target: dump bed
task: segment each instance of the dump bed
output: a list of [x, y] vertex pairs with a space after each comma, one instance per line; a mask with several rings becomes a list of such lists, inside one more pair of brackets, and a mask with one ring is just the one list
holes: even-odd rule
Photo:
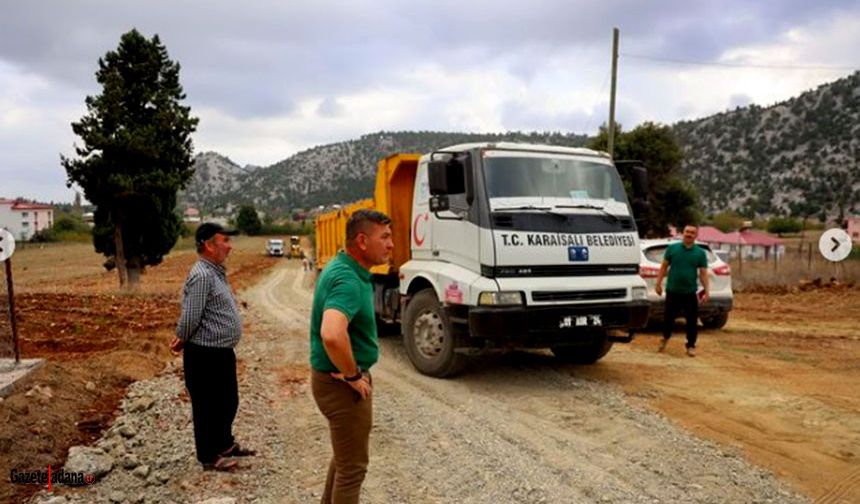
[[335, 210], [319, 215], [315, 221], [317, 267], [321, 269], [340, 250], [344, 248], [346, 223], [350, 215], [359, 209], [374, 209], [387, 214], [392, 220], [391, 226], [394, 251], [388, 264], [374, 267], [371, 271], [378, 274], [388, 274], [394, 272], [410, 258], [410, 232], [413, 189], [420, 154], [395, 154], [385, 158], [378, 163], [377, 174], [374, 197], [350, 204], [341, 209]]

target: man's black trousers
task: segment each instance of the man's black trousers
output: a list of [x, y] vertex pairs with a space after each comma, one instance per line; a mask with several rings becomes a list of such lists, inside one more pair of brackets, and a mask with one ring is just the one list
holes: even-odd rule
[[694, 348], [697, 340], [698, 316], [698, 301], [696, 293], [684, 294], [668, 292], [667, 290], [666, 296], [663, 326], [663, 337], [667, 339], [670, 338], [675, 320], [679, 314], [683, 314], [686, 320], [686, 326], [687, 348]]
[[219, 454], [229, 449], [233, 444], [232, 425], [238, 409], [238, 392], [235, 354], [233, 348], [211, 348], [186, 342], [183, 355], [185, 383], [191, 399], [195, 442], [197, 457], [201, 463], [213, 463]]

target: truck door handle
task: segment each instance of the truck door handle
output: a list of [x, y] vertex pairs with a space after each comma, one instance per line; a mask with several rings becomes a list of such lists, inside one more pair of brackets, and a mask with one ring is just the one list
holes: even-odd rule
[[439, 256], [439, 251], [437, 250], [433, 250], [432, 252], [432, 256], [437, 257]]

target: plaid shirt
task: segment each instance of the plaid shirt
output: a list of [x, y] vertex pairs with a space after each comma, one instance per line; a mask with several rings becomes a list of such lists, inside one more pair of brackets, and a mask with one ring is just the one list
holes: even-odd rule
[[176, 335], [180, 340], [207, 347], [233, 348], [238, 343], [242, 330], [240, 313], [234, 296], [225, 274], [225, 268], [201, 257], [191, 269], [184, 285], [181, 315], [176, 330]]

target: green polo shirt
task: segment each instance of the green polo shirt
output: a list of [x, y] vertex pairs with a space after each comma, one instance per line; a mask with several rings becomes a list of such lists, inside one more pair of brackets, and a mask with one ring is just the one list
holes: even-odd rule
[[705, 250], [695, 244], [688, 249], [681, 241], [668, 246], [664, 254], [664, 258], [669, 264], [669, 268], [666, 291], [677, 294], [694, 294], [697, 290], [698, 268], [707, 268], [707, 258]]
[[378, 361], [379, 349], [373, 299], [373, 290], [370, 272], [359, 264], [350, 256], [344, 252], [340, 252], [326, 266], [317, 280], [313, 299], [310, 329], [310, 361], [312, 369], [323, 372], [338, 372], [325, 350], [320, 335], [323, 312], [329, 309], [334, 309], [343, 313], [349, 321], [348, 332], [353, 354], [356, 362], [361, 369], [367, 370]]

